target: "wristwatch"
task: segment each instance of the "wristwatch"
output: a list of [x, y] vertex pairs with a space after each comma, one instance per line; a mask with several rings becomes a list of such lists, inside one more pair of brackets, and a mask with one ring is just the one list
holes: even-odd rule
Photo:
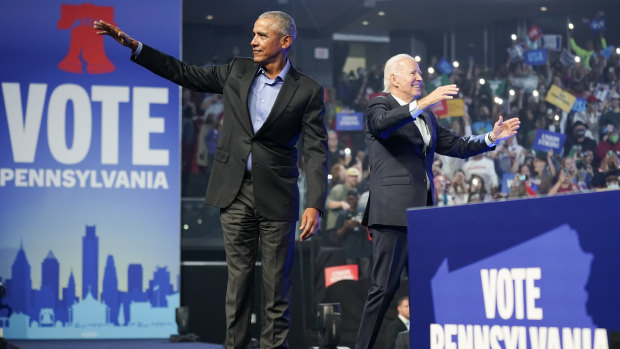
[[489, 147], [494, 147], [496, 146], [498, 142], [494, 140], [493, 141], [492, 135], [491, 137], [492, 132], [488, 132], [490, 133], [487, 133], [487, 138], [490, 143]]

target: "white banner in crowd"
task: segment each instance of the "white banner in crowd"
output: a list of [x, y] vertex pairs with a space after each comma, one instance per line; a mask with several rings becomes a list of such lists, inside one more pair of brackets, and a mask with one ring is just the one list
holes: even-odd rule
[[562, 36], [560, 35], [545, 34], [543, 35], [542, 36], [542, 48], [548, 49], [554, 51], [561, 51], [562, 49]]
[[566, 49], [561, 50], [560, 59], [561, 64], [568, 67], [573, 65], [575, 62], [575, 56]]
[[610, 87], [608, 86], [610, 85], [598, 83], [596, 87], [594, 92], [594, 96], [600, 101], [602, 102], [606, 101], [608, 97], [610, 92]]
[[538, 75], [529, 75], [527, 76], [517, 77], [513, 78], [512, 83], [512, 85], [518, 88], [521, 88], [527, 91], [531, 91], [536, 89], [538, 86], [539, 79]]

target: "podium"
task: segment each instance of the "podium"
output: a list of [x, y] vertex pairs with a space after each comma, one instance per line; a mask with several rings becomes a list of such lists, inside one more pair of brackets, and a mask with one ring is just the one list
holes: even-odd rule
[[438, 208], [408, 209], [409, 272], [411, 317], [410, 343], [412, 349], [475, 348], [580, 348], [609, 349], [609, 341], [620, 329], [620, 200], [620, 191], [600, 192], [546, 197]]

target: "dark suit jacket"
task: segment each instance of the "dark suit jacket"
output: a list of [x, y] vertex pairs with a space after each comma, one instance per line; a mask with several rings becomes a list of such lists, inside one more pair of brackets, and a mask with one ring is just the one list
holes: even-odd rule
[[387, 345], [386, 349], [394, 349], [396, 340], [399, 333], [407, 330], [406, 325], [402, 322], [398, 316], [388, 325], [387, 332]]
[[445, 155], [463, 158], [472, 156], [493, 149], [487, 146], [483, 136], [457, 137], [448, 130], [438, 125], [435, 116], [428, 110], [419, 115], [427, 123], [431, 136], [429, 147], [425, 150], [421, 134], [410, 115], [408, 105], [400, 106], [392, 95], [376, 97], [370, 101], [366, 113], [368, 129], [369, 160], [370, 167], [369, 184], [370, 194], [363, 222], [367, 226], [378, 225], [407, 226], [406, 208], [427, 206], [427, 182], [426, 173], [430, 182], [431, 194], [433, 190], [432, 164], [435, 152]]
[[409, 349], [410, 347], [410, 339], [409, 337], [410, 335], [408, 331], [407, 332], [403, 332], [399, 333], [397, 337], [394, 345], [394, 349]]
[[303, 151], [307, 183], [306, 207], [313, 207], [322, 212], [324, 208], [327, 183], [326, 155], [327, 151], [327, 136], [324, 123], [323, 89], [316, 81], [290, 67], [270, 114], [260, 130], [254, 134], [248, 109], [248, 94], [253, 80], [261, 67], [250, 58], [235, 58], [229, 64], [211, 67], [191, 66], [145, 45], [138, 57], [132, 56], [132, 60], [164, 78], [195, 91], [223, 94], [224, 110], [224, 120], [206, 195], [206, 203], [221, 208], [228, 207], [237, 195], [243, 179], [248, 155], [252, 151], [252, 175], [256, 209], [259, 215], [268, 219], [293, 221], [299, 218], [299, 191], [297, 185], [298, 172], [296, 143], [301, 135], [303, 140]]

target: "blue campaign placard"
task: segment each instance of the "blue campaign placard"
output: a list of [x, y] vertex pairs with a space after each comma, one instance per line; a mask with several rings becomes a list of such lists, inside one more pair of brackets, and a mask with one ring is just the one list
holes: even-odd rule
[[620, 318], [617, 313], [620, 295], [617, 291], [620, 286], [620, 236], [617, 232], [616, 208], [611, 203], [620, 201], [620, 191], [610, 191], [437, 208], [412, 209], [408, 211], [409, 272], [411, 319], [411, 349], [476, 348], [579, 348], [608, 349], [610, 332], [620, 330]]
[[501, 193], [508, 195], [510, 192], [510, 188], [515, 177], [515, 174], [510, 172], [506, 172], [502, 174], [502, 180]]
[[95, 35], [92, 21], [101, 19], [115, 24], [131, 36], [176, 57], [180, 56], [181, 2], [176, 0], [158, 2], [109, 0], [86, 2], [79, 0], [25, 1], [3, 3], [0, 19], [12, 32], [4, 37], [0, 82], [0, 279], [8, 291], [3, 301], [12, 308], [12, 314], [0, 313], [5, 338], [15, 339], [165, 338], [177, 332], [174, 309], [179, 306], [180, 214], [180, 88], [130, 61], [130, 50], [109, 37]]
[[573, 105], [571, 110], [577, 112], [582, 112], [586, 111], [587, 103], [585, 99], [581, 98], [576, 98], [576, 100], [574, 104]]
[[556, 154], [560, 154], [563, 148], [564, 143], [566, 139], [566, 134], [563, 134], [546, 130], [541, 129], [537, 129], [536, 135], [532, 147], [533, 150], [536, 150], [547, 153], [551, 148]]
[[606, 20], [604, 16], [599, 18], [595, 19], [590, 22], [590, 27], [591, 31], [595, 34], [597, 34], [600, 32], [605, 30], [606, 26]]
[[613, 46], [610, 45], [600, 51], [601, 55], [605, 57], [606, 59], [610, 59], [611, 54], [615, 51], [616, 48]]
[[362, 112], [339, 112], [336, 116], [336, 131], [360, 131], [364, 129], [364, 117]]
[[453, 70], [453, 66], [452, 65], [445, 57], [442, 57], [437, 64], [436, 67], [442, 74], [448, 75], [452, 74]]
[[547, 63], [547, 50], [545, 49], [539, 49], [537, 50], [529, 50], [524, 53], [524, 61], [526, 64], [534, 66], [535, 65], [543, 65]]

